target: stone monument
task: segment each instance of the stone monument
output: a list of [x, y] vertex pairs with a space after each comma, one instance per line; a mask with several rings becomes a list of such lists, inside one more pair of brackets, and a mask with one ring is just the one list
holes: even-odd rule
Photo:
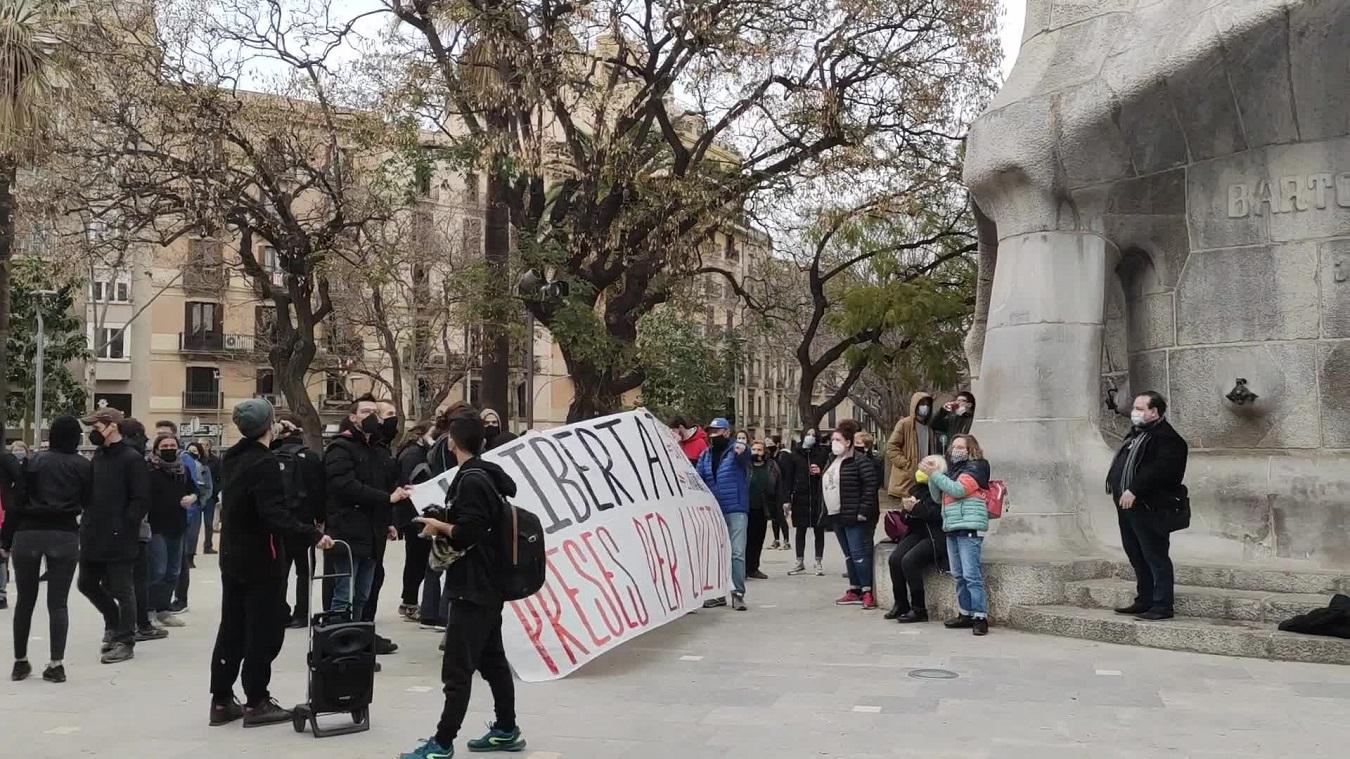
[[1194, 513], [1192, 529], [1174, 535], [1174, 558], [1185, 561], [1350, 569], [1350, 3], [1345, 0], [1030, 0], [1020, 56], [1003, 90], [971, 129], [964, 177], [981, 211], [981, 282], [975, 327], [968, 342], [980, 416], [974, 429], [1012, 489], [1011, 512], [994, 528], [990, 548], [1078, 556], [1102, 555], [1120, 545], [1115, 514], [1103, 487], [1108, 461], [1128, 422], [1106, 406], [1112, 396], [1126, 414], [1135, 392], [1154, 388], [1169, 397], [1171, 420], [1193, 447], [1188, 474]]

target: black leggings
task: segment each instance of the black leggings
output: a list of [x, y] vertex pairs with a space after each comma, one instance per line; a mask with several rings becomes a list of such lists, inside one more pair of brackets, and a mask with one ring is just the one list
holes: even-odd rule
[[42, 561], [46, 558], [48, 591], [46, 600], [49, 618], [51, 661], [63, 660], [69, 626], [67, 601], [78, 563], [79, 547], [78, 533], [52, 530], [26, 530], [15, 533], [12, 553], [18, 597], [13, 623], [15, 659], [27, 659], [27, 649], [33, 613], [37, 602]]
[[774, 541], [786, 543], [790, 537], [790, 530], [786, 514], [780, 508], [775, 508], [772, 517], [772, 526]]
[[809, 527], [805, 525], [798, 525], [796, 528], [796, 556], [799, 562], [803, 561], [805, 548], [807, 531], [813, 528], [815, 535], [815, 559], [819, 561], [823, 560], [825, 540], [825, 528], [821, 526]]
[[426, 574], [433, 541], [417, 537], [421, 530], [420, 524], [403, 527], [404, 541], [406, 553], [402, 581], [402, 604], [408, 606], [419, 606], [421, 598], [421, 591]]
[[923, 579], [923, 570], [936, 562], [935, 546], [926, 529], [921, 528], [906, 535], [896, 546], [888, 560], [896, 606], [901, 612], [913, 609], [926, 609]]

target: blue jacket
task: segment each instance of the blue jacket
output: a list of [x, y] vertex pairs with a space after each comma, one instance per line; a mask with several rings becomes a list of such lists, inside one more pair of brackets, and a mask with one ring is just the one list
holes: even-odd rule
[[729, 443], [717, 465], [715, 479], [714, 476], [711, 446], [701, 454], [696, 465], [696, 469], [706, 485], [712, 491], [724, 514], [749, 513], [749, 484], [752, 455], [748, 446], [738, 455], [734, 441]]

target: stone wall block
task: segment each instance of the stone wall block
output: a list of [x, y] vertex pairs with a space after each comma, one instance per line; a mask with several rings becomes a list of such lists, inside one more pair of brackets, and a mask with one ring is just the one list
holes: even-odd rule
[[1201, 162], [1187, 167], [1187, 212], [1192, 250], [1254, 245], [1269, 241], [1269, 214], [1257, 212], [1257, 189], [1261, 181], [1270, 181], [1265, 150], [1254, 150], [1219, 160]]
[[1108, 13], [1128, 12], [1134, 9], [1138, 0], [1054, 0], [1050, 23], [1053, 28], [1058, 28]]
[[[1318, 368], [1319, 377], [1322, 430], [1321, 442], [1324, 447], [1343, 449], [1350, 448], [1350, 342], [1339, 341], [1320, 344]], [[1350, 493], [1348, 488], [1343, 494]]]
[[1350, 338], [1350, 238], [1323, 242], [1319, 245], [1322, 337], [1330, 338]]
[[[1169, 351], [1169, 407], [1174, 423], [1194, 448], [1312, 449], [1320, 445], [1316, 360], [1316, 344], [1304, 342], [1209, 348], [1180, 348]], [[1257, 403], [1238, 407], [1224, 397], [1234, 386], [1236, 378], [1247, 378], [1249, 388], [1259, 396]]]
[[1285, 245], [1208, 251], [1193, 253], [1177, 289], [1178, 344], [1185, 345], [1307, 338], [1318, 337], [1319, 308], [1317, 283], [1317, 245], [1310, 243], [1293, 243]]
[[1248, 148], [1228, 77], [1228, 69], [1215, 33], [1211, 40], [1197, 46], [1194, 56], [1180, 63], [1168, 77], [1168, 89], [1186, 135], [1191, 157], [1195, 161], [1230, 155]]
[[1350, 135], [1350, 72], [1350, 3], [1334, 0], [1308, 0], [1290, 4], [1290, 64], [1300, 135], [1304, 141]]
[[1173, 292], [1162, 292], [1146, 294], [1126, 304], [1128, 341], [1132, 352], [1173, 346], [1175, 342]]
[[1283, 7], [1269, 5], [1268, 0], [1261, 0], [1258, 8], [1249, 0], [1240, 0], [1213, 7], [1211, 16], [1225, 42], [1222, 51], [1248, 143], [1252, 147], [1296, 141], [1299, 137], [1289, 74], [1289, 43], [1287, 18]]
[[[1272, 147], [1267, 151], [1267, 160], [1273, 203], [1253, 203], [1252, 212], [1268, 215], [1271, 240], [1278, 242], [1350, 235], [1350, 137], [1333, 140]], [[1350, 72], [1345, 85], [1350, 90]], [[1255, 197], [1261, 191], [1257, 188], [1252, 190]]]
[[1059, 132], [1060, 158], [1069, 187], [1092, 185], [1132, 176], [1134, 172], [1129, 149], [1112, 115], [1116, 109], [1113, 94], [1100, 80], [1058, 94], [1055, 99], [1056, 122]]

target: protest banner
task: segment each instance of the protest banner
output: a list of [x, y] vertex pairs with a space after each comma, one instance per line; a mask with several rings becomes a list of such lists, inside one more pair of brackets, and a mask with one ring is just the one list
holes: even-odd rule
[[[482, 456], [502, 466], [519, 488], [513, 503], [538, 515], [545, 529], [549, 577], [540, 592], [526, 599], [508, 603], [504, 615], [503, 638], [508, 657], [521, 680], [536, 682], [561, 678], [608, 650], [698, 608], [708, 599], [725, 595], [730, 575], [730, 547], [725, 523], [717, 503], [683, 455], [665, 425], [643, 408], [524, 436]], [[413, 489], [412, 500], [418, 509], [444, 503], [456, 470], [452, 470]]]

